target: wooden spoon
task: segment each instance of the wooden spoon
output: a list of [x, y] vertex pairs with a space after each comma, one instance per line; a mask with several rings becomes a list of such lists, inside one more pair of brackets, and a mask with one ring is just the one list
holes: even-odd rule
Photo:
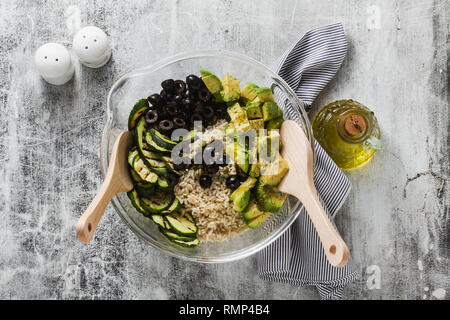
[[313, 165], [313, 153], [309, 141], [305, 135], [303, 130], [293, 121], [287, 120], [282, 125], [280, 132], [283, 147], [282, 155], [289, 165], [289, 171], [278, 187], [279, 191], [292, 195], [301, 201], [305, 208], [319, 236], [327, 258], [331, 265], [338, 267], [343, 267], [347, 264], [349, 257], [349, 251], [345, 243], [338, 233], [329, 219], [324, 209], [320, 203], [313, 181], [314, 170]]
[[127, 159], [128, 157], [128, 151], [133, 142], [132, 134], [128, 131], [123, 131], [116, 140], [112, 151], [111, 158], [106, 176], [101, 188], [84, 213], [79, 219], [76, 226], [76, 231], [78, 240], [85, 243], [89, 242], [92, 238], [95, 230], [108, 204], [116, 194], [129, 191], [133, 189], [133, 184], [129, 172]]

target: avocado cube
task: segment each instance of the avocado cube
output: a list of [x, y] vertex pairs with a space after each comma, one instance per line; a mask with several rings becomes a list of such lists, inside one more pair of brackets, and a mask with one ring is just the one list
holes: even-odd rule
[[254, 219], [249, 221], [245, 220], [247, 227], [252, 229], [258, 226], [262, 223], [269, 217], [271, 213], [269, 212], [264, 212], [263, 214]]
[[256, 119], [252, 120], [249, 120], [250, 126], [251, 124], [252, 129], [257, 130], [265, 129], [264, 128], [264, 120], [262, 119]]
[[244, 103], [247, 103], [254, 100], [257, 96], [255, 89], [259, 87], [258, 86], [254, 84], [250, 83], [246, 83], [242, 90], [241, 91], [241, 98]]
[[226, 144], [225, 149], [226, 154], [231, 158], [236, 165], [238, 165], [246, 174], [249, 170], [249, 154], [245, 147], [235, 141], [230, 139], [231, 140], [227, 140]]
[[253, 199], [252, 199], [245, 210], [243, 216], [245, 221], [249, 221], [248, 222], [264, 214], [264, 211], [260, 210], [255, 200]]
[[266, 128], [269, 130], [276, 129], [280, 129], [282, 124], [284, 121], [283, 115], [279, 117], [275, 118], [268, 121], [267, 124]]
[[258, 137], [258, 153], [262, 161], [270, 161], [276, 159], [276, 154], [280, 149], [281, 142], [280, 135], [277, 130], [271, 130], [267, 132], [267, 135], [262, 135]]
[[273, 213], [277, 213], [282, 207], [284, 202], [288, 195], [282, 193], [275, 187], [265, 185], [258, 180], [255, 190], [257, 202], [260, 209], [269, 212]]
[[252, 128], [248, 120], [245, 112], [238, 102], [237, 102], [228, 107], [227, 111], [230, 117], [234, 124], [236, 131], [244, 132]]
[[222, 78], [222, 85], [223, 89], [221, 92], [221, 94], [223, 101], [227, 102], [239, 100], [240, 96], [240, 80], [236, 79], [229, 75], [227, 75]]
[[222, 84], [219, 78], [215, 75], [205, 70], [200, 70], [202, 80], [205, 84], [209, 91], [213, 94], [214, 94], [221, 91], [222, 89]]
[[288, 172], [289, 168], [287, 161], [278, 153], [275, 161], [269, 162], [262, 162], [261, 169], [260, 180], [263, 184], [271, 186], [277, 186]]
[[260, 88], [255, 88], [256, 98], [251, 101], [253, 102], [273, 102], [274, 100], [273, 94], [271, 89], [267, 87], [264, 87]]
[[255, 185], [257, 181], [257, 179], [250, 177], [247, 180], [241, 184], [231, 195], [230, 197], [233, 202], [233, 209], [237, 211], [238, 212], [243, 212], [247, 206], [250, 200], [251, 190]]
[[250, 119], [259, 119], [263, 118], [262, 110], [261, 107], [261, 103], [257, 103], [249, 102], [246, 105], [246, 110], [247, 118]]
[[264, 121], [268, 121], [272, 119], [273, 119], [284, 116], [283, 115], [283, 113], [280, 107], [274, 102], [265, 102], [262, 107], [262, 109], [263, 117]]

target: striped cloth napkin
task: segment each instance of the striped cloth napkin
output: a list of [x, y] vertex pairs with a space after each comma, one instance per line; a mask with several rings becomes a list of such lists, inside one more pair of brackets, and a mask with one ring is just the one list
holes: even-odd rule
[[[301, 286], [312, 285], [316, 286], [322, 299], [341, 298], [343, 291], [343, 287], [356, 278], [356, 270], [351, 259], [345, 268], [336, 268], [330, 265], [327, 260], [319, 238], [306, 211], [302, 209], [297, 219], [288, 230], [284, 233], [273, 243], [259, 253], [258, 265], [260, 277], [265, 280], [285, 283]], [[276, 62], [272, 67], [290, 86], [296, 93], [309, 112], [312, 103], [319, 93], [333, 77], [341, 65], [346, 55], [347, 43], [342, 25], [339, 23], [314, 29], [308, 32], [288, 49]], [[322, 204], [329, 217], [333, 217], [345, 200], [352, 186], [347, 178], [316, 141], [316, 165], [314, 175], [314, 182]]]

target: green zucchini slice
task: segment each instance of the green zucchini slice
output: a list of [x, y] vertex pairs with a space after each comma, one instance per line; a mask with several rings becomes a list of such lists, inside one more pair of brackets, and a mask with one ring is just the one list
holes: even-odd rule
[[152, 213], [160, 213], [166, 209], [172, 204], [174, 196], [171, 192], [167, 192], [159, 189], [156, 189], [154, 194], [151, 197], [147, 198], [141, 198], [141, 205], [143, 209]]
[[136, 210], [146, 216], [148, 216], [148, 214], [145, 210], [140, 204], [140, 199], [135, 189], [132, 190], [128, 192], [127, 193], [128, 198], [130, 199], [133, 206], [134, 208], [135, 206]]
[[191, 248], [196, 247], [200, 242], [200, 240], [196, 239], [192, 240], [194, 241], [188, 241], [190, 242], [177, 240], [171, 240], [175, 243], [176, 243], [181, 246]]
[[165, 210], [160, 213], [163, 215], [165, 215], [170, 214], [175, 212], [180, 208], [182, 204], [180, 200], [179, 199], [175, 197], [171, 205]]
[[158, 179], [158, 175], [153, 172], [151, 172], [144, 162], [139, 156], [134, 162], [133, 164], [133, 168], [142, 180], [143, 180], [148, 183], [156, 183]]
[[170, 240], [175, 240], [185, 242], [191, 242], [195, 240], [196, 238], [181, 236], [169, 230], [168, 230], [161, 228], [160, 227], [160, 231]]
[[170, 226], [167, 221], [163, 216], [156, 214], [152, 214], [151, 217], [152, 221], [158, 225], [162, 228], [168, 230], [170, 229]]
[[145, 150], [142, 150], [142, 154], [144, 155], [144, 162], [146, 163], [150, 170], [154, 172], [159, 175], [163, 175], [164, 176], [168, 174], [168, 170], [164, 161], [161, 161], [160, 156], [160, 155], [153, 151], [147, 150], [143, 149]]
[[145, 134], [144, 139], [145, 137], [145, 142], [148, 144], [150, 148], [156, 151], [165, 153], [169, 153], [171, 152], [170, 149], [167, 149], [158, 145], [153, 139], [153, 138], [150, 132], [147, 131]]
[[172, 158], [169, 156], [162, 156], [161, 158], [168, 170], [175, 174], [180, 176], [181, 174], [180, 172], [174, 169], [174, 166]]
[[198, 229], [195, 223], [189, 219], [178, 213], [172, 213], [168, 215], [167, 214], [166, 218], [170, 225], [172, 230], [176, 233], [183, 236], [194, 237], [196, 236]]
[[157, 181], [158, 187], [164, 190], [166, 190], [170, 189], [170, 186], [167, 180], [163, 177], [159, 176]]
[[147, 99], [140, 99], [134, 106], [129, 115], [128, 124], [128, 131], [132, 131], [136, 124], [138, 118], [145, 113], [149, 105], [149, 104]]
[[134, 147], [129, 150], [128, 158], [128, 162], [131, 167], [133, 167], [134, 162], [139, 155], [139, 152], [138, 152], [136, 147]]
[[166, 136], [162, 134], [158, 131], [152, 128], [150, 131], [149, 131], [154, 142], [159, 146], [167, 150], [172, 150], [173, 148], [177, 143], [173, 141], [172, 141]]

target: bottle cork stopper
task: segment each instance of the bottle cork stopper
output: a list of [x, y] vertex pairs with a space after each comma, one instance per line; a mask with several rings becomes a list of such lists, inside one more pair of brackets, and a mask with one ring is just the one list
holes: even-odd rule
[[365, 119], [361, 115], [355, 114], [351, 114], [346, 117], [344, 126], [345, 130], [349, 135], [354, 136], [359, 135], [365, 132], [366, 128], [366, 123]]

